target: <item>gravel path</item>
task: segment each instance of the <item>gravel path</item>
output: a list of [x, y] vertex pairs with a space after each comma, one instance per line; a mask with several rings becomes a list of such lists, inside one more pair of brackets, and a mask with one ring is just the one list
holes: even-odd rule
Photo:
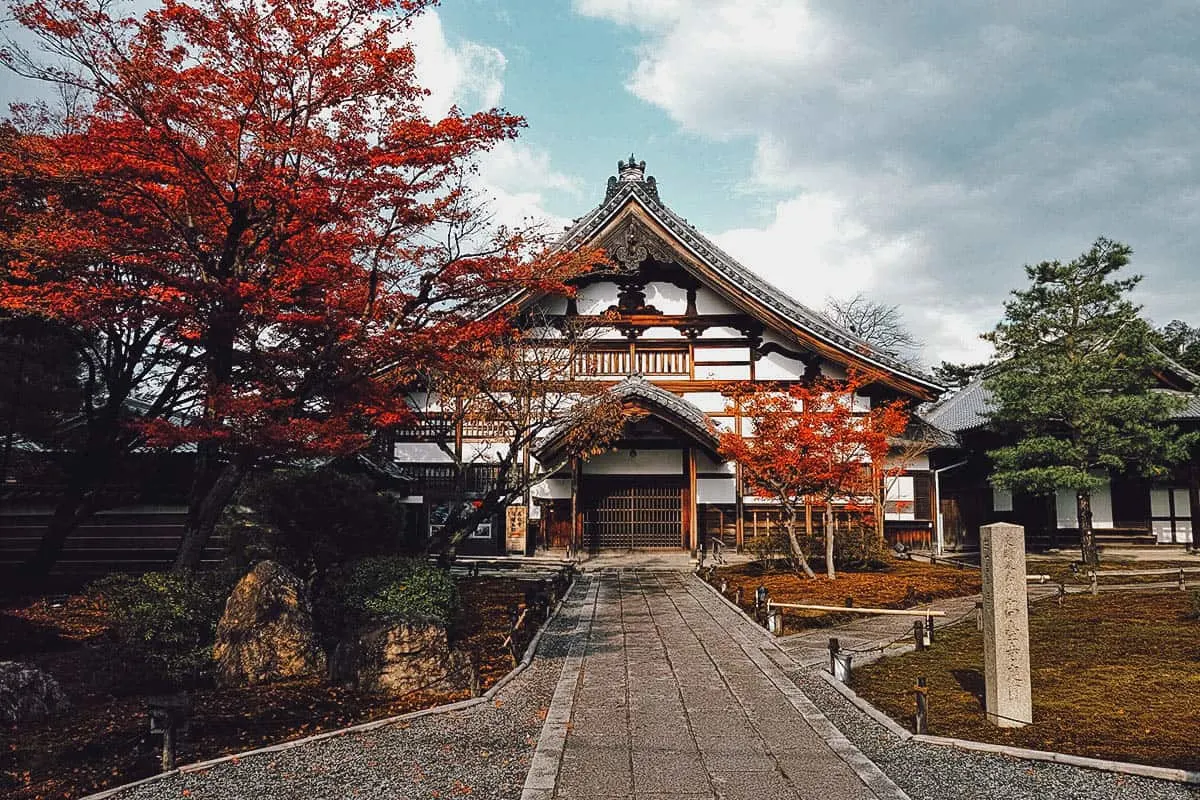
[[363, 798], [415, 799], [460, 797], [509, 799], [519, 797], [544, 718], [573, 636], [582, 599], [586, 596], [588, 578], [581, 579], [540, 641], [538, 655], [527, 669], [499, 692], [493, 702], [458, 711], [432, 715], [379, 729], [321, 740], [279, 752], [256, 755], [217, 765], [203, 772], [178, 774], [118, 794], [119, 800], [144, 800], [186, 797], [196, 800], [279, 800]]
[[844, 734], [914, 800], [1026, 800], [1183, 800], [1200, 798], [1200, 789], [1180, 784], [1044, 762], [1036, 762], [924, 743], [900, 740], [864, 714], [810, 669], [802, 669], [791, 674], [798, 686]]

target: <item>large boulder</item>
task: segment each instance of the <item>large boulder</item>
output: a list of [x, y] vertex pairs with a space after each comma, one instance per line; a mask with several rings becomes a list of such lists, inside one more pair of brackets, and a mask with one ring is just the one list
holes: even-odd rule
[[380, 623], [361, 628], [355, 637], [342, 641], [334, 653], [332, 673], [335, 679], [362, 689], [398, 696], [417, 691], [453, 692], [470, 690], [477, 693], [479, 685], [478, 673], [468, 654], [450, 647], [445, 627], [434, 624], [412, 623]]
[[316, 637], [311, 610], [305, 596], [303, 582], [276, 561], [261, 561], [238, 582], [230, 596], [218, 625], [213, 655], [216, 662], [218, 683], [223, 686], [246, 686], [324, 673], [326, 669], [326, 659]]
[[0, 722], [7, 724], [17, 724], [35, 721], [52, 716], [66, 709], [69, 704], [57, 681], [50, 675], [34, 665], [10, 661], [0, 661]]

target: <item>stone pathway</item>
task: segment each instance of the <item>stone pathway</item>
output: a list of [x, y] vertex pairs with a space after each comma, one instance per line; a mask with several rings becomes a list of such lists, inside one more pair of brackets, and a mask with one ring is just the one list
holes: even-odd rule
[[615, 570], [593, 574], [594, 616], [581, 626], [589, 630], [574, 658], [568, 658], [525, 787], [524, 800], [626, 798], [820, 798], [824, 800], [863, 800], [907, 797], [825, 719], [779, 667], [785, 660], [764, 633], [692, 576], [677, 572]]

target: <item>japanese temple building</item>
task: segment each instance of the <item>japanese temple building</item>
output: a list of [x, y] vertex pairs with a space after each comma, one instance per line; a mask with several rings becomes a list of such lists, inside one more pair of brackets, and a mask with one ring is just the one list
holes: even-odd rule
[[[720, 390], [734, 382], [748, 381], [787, 385], [821, 376], [844, 378], [851, 371], [872, 377], [856, 399], [865, 408], [878, 401], [901, 399], [912, 407], [936, 399], [943, 390], [929, 378], [793, 299], [730, 257], [663, 202], [655, 179], [631, 156], [608, 182], [603, 202], [565, 231], [557, 248], [603, 248], [612, 264], [577, 278], [575, 295], [518, 298], [539, 317], [595, 326], [586, 351], [575, 355], [576, 377], [599, 381], [638, 412], [609, 452], [579, 460], [541, 481], [532, 489], [528, 517], [537, 546], [593, 550], [615, 548], [695, 550], [710, 535], [721, 534], [727, 543], [741, 545], [779, 529], [779, 511], [744, 491], [737, 464], [722, 460], [716, 449], [716, 431], [743, 431], [743, 423]], [[885, 513], [888, 536], [927, 544], [932, 539], [937, 505], [927, 457], [906, 462], [904, 475], [890, 481]], [[394, 458], [418, 474], [435, 475], [442, 455], [427, 443], [394, 441]], [[423, 524], [435, 524], [446, 499], [432, 482], [415, 486], [408, 502], [420, 506]], [[476, 530], [464, 543], [465, 552], [504, 552], [503, 518]], [[533, 467], [556, 444], [547, 439], [528, 458]], [[457, 431], [462, 446], [471, 446], [469, 431]], [[822, 269], [821, 264], [796, 264], [797, 270]]]

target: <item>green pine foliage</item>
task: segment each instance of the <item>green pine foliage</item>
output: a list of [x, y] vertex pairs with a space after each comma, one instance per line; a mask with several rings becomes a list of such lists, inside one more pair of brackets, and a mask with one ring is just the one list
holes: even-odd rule
[[985, 338], [995, 345], [999, 368], [985, 380], [994, 400], [993, 424], [1012, 443], [989, 453], [994, 463], [993, 484], [1012, 490], [1047, 495], [1062, 487], [1077, 491], [1084, 561], [1097, 563], [1090, 516], [1090, 493], [1103, 487], [1111, 473], [1137, 472], [1150, 477], [1161, 475], [1187, 454], [1188, 442], [1168, 420], [1184, 401], [1179, 396], [1158, 390], [1154, 374], [1163, 357], [1152, 345], [1152, 331], [1139, 315], [1141, 309], [1127, 298], [1141, 277], [1118, 275], [1130, 260], [1130, 247], [1101, 237], [1083, 255], [1065, 264], [1055, 260], [1024, 267], [1031, 284], [1005, 303], [1005, 319]]

